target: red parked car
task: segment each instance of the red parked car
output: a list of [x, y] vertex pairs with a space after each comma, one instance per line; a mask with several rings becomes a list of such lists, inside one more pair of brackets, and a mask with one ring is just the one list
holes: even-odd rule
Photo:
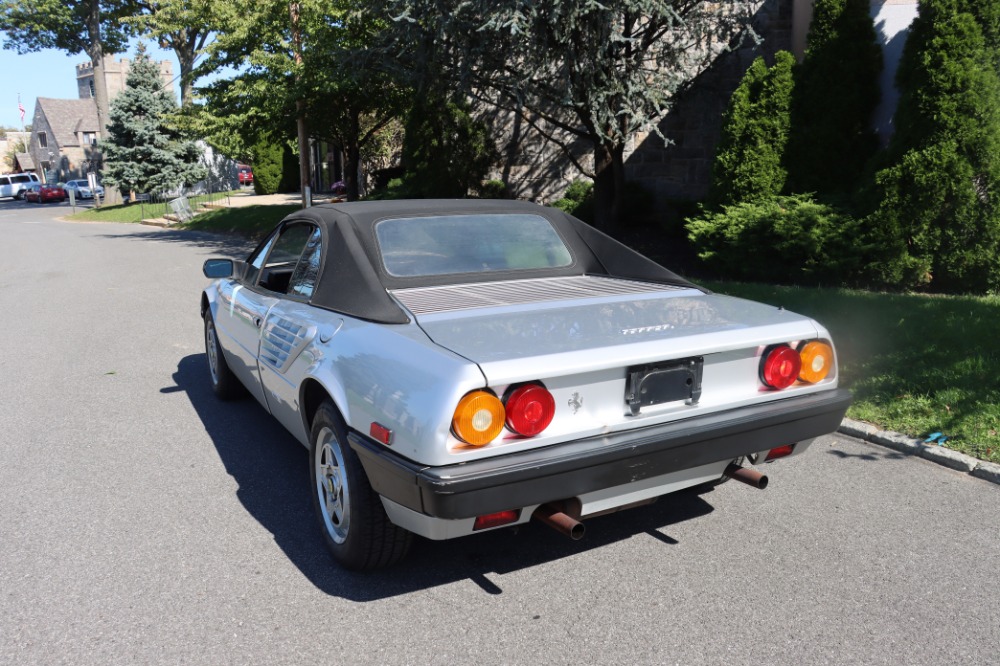
[[238, 179], [239, 185], [253, 185], [253, 173], [251, 168], [247, 165], [238, 165]]
[[67, 198], [67, 192], [61, 187], [38, 183], [33, 183], [25, 190], [24, 197], [26, 201], [41, 203], [53, 201], [64, 202]]

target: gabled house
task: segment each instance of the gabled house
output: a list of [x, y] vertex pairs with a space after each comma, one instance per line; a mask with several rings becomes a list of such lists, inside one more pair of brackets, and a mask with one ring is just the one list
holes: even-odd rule
[[74, 177], [83, 177], [91, 168], [92, 153], [99, 136], [99, 130], [96, 104], [93, 99], [65, 99], [37, 98], [32, 124], [32, 130], [29, 150], [35, 166], [43, 180], [65, 181]]

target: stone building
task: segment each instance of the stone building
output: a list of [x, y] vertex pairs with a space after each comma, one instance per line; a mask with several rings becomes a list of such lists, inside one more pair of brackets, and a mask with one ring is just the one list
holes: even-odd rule
[[35, 108], [29, 150], [36, 169], [43, 180], [63, 181], [81, 176], [90, 170], [93, 153], [99, 134], [96, 105], [93, 99], [70, 100], [46, 98], [37, 98]]
[[[107, 55], [104, 59], [104, 70], [109, 100], [113, 100], [126, 86], [127, 77], [131, 66], [131, 60], [126, 58], [117, 59]], [[76, 74], [79, 99], [90, 99], [94, 97], [94, 70], [92, 62], [85, 62], [76, 65]], [[174, 95], [174, 78], [172, 64], [168, 59], [158, 62], [163, 89], [170, 94]]]
[[[93, 162], [95, 148], [99, 133], [96, 106], [94, 99], [94, 70], [91, 61], [75, 66], [79, 99], [38, 98], [35, 105], [29, 149], [31, 169], [37, 171], [43, 180], [65, 181], [77, 177], [82, 177], [96, 166]], [[105, 77], [111, 102], [125, 88], [131, 61], [126, 58], [116, 59], [110, 56], [104, 59]], [[174, 95], [172, 63], [166, 60], [158, 62], [164, 89], [170, 94]]]

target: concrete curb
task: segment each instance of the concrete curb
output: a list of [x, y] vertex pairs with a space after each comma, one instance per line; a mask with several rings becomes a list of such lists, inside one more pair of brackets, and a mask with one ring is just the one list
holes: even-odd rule
[[838, 429], [840, 433], [892, 449], [905, 454], [918, 456], [947, 467], [970, 474], [978, 478], [1000, 485], [1000, 465], [983, 461], [947, 448], [933, 444], [925, 444], [922, 440], [909, 437], [900, 433], [889, 431], [882, 431], [870, 424], [845, 418]]

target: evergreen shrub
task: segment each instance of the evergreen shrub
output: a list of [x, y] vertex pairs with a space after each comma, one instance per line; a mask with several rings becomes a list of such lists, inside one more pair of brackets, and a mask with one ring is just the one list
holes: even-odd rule
[[594, 218], [594, 186], [593, 181], [579, 179], [574, 181], [569, 185], [562, 198], [553, 202], [552, 206], [592, 225]]
[[857, 241], [860, 231], [860, 223], [844, 210], [830, 204], [817, 202], [809, 195], [777, 196], [724, 206], [718, 211], [707, 210], [687, 223], [689, 239], [703, 261], [722, 278], [751, 281], [789, 284], [833, 286], [857, 282], [864, 259]]
[[255, 193], [259, 195], [276, 194], [279, 190], [283, 175], [283, 159], [284, 147], [281, 142], [269, 136], [265, 136], [252, 147], [254, 179], [253, 185]]
[[781, 193], [784, 188], [788, 174], [783, 164], [785, 146], [788, 140], [790, 124], [790, 107], [794, 85], [793, 79], [794, 55], [784, 51], [778, 51], [773, 67], [768, 67], [763, 58], [757, 58], [748, 70], [731, 98], [723, 119], [722, 133], [714, 164], [709, 199], [714, 206], [768, 198]]
[[953, 0], [923, 0], [907, 41], [897, 79], [902, 94], [895, 118], [896, 132], [889, 147], [888, 166], [877, 174], [875, 188], [876, 209], [869, 217], [870, 238], [885, 254], [876, 277], [885, 284], [899, 288], [926, 287], [934, 291], [957, 293], [1000, 290], [1000, 82], [996, 67], [996, 45], [988, 43], [976, 15], [956, 9], [964, 5]]

